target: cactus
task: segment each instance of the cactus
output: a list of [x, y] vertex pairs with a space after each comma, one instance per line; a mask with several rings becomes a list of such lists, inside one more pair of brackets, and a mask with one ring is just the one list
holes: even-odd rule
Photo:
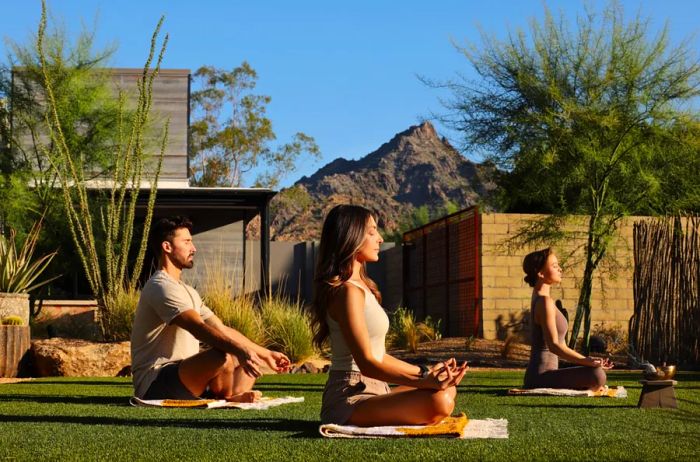
[[19, 316], [8, 316], [1, 319], [0, 324], [3, 325], [7, 325], [18, 326], [23, 325], [23, 321], [21, 317]]

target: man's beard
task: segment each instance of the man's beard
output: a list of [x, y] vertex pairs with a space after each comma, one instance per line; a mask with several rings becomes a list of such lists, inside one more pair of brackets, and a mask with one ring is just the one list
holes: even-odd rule
[[193, 268], [194, 264], [194, 260], [192, 255], [180, 261], [176, 261], [178, 267], [179, 266], [181, 270], [182, 269], [189, 269]]

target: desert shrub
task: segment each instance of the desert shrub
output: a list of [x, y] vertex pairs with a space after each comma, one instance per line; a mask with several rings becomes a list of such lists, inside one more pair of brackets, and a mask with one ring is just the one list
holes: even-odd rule
[[108, 341], [122, 341], [129, 340], [133, 324], [134, 316], [140, 295], [139, 290], [132, 290], [124, 289], [105, 295], [103, 302], [106, 306], [98, 312], [101, 317], [101, 322], [103, 327], [104, 339]]
[[426, 316], [425, 320], [418, 323], [418, 328], [421, 338], [428, 341], [434, 341], [442, 339], [441, 328], [441, 319], [433, 320], [430, 316]]
[[266, 340], [265, 331], [260, 313], [256, 305], [254, 296], [245, 294], [238, 294], [234, 287], [234, 283], [237, 279], [236, 271], [231, 265], [227, 265], [224, 261], [224, 254], [223, 250], [217, 253], [218, 258], [210, 259], [205, 263], [201, 294], [206, 305], [221, 319], [224, 324], [237, 330], [252, 341], [259, 344], [264, 344]]
[[206, 303], [225, 324], [237, 330], [253, 342], [263, 345], [266, 343], [267, 338], [261, 314], [255, 303], [253, 296], [249, 295], [240, 295], [236, 297], [205, 297]]
[[313, 199], [305, 188], [300, 185], [295, 185], [279, 192], [275, 198], [275, 200], [271, 207], [273, 208], [273, 214], [282, 209], [291, 207], [296, 210], [306, 211], [313, 204]]
[[439, 340], [441, 337], [440, 328], [441, 320], [434, 321], [429, 316], [422, 322], [417, 321], [413, 312], [405, 307], [398, 307], [391, 316], [389, 333], [387, 335], [387, 345], [394, 348], [407, 349], [415, 353], [419, 344], [425, 341]]
[[390, 319], [390, 326], [386, 341], [389, 347], [408, 349], [413, 352], [416, 352], [420, 336], [415, 318], [413, 312], [404, 307], [400, 307], [395, 310]]
[[271, 349], [285, 353], [292, 362], [298, 363], [318, 355], [313, 345], [313, 335], [310, 317], [301, 304], [277, 295], [269, 295], [261, 300], [261, 310], [262, 320], [267, 338], [266, 345]]
[[471, 351], [474, 346], [475, 341], [475, 337], [472, 335], [466, 338], [465, 339], [465, 351]]
[[607, 348], [607, 352], [613, 354], [626, 354], [628, 351], [628, 333], [622, 328], [618, 326], [606, 326], [605, 322], [603, 322], [594, 325], [590, 335], [600, 337], [605, 343]]

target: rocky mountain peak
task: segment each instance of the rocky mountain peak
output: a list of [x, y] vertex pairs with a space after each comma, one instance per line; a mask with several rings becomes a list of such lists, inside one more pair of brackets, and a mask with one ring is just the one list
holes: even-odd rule
[[425, 121], [419, 125], [410, 127], [407, 131], [409, 136], [414, 136], [419, 138], [423, 138], [430, 139], [438, 138], [438, 135], [433, 125], [429, 121]]
[[409, 215], [414, 208], [426, 205], [432, 208], [443, 206], [448, 200], [462, 207], [471, 206], [493, 189], [493, 185], [488, 179], [487, 168], [468, 160], [452, 147], [446, 139], [440, 137], [431, 122], [423, 122], [397, 134], [373, 152], [360, 159], [350, 160], [339, 158], [326, 165], [309, 177], [303, 177], [291, 187], [281, 191], [272, 201], [272, 234], [274, 239], [285, 240], [304, 240], [317, 239], [320, 234], [321, 223], [328, 210], [338, 203], [352, 203], [365, 206], [377, 214], [381, 227], [390, 232], [398, 227], [402, 219]]

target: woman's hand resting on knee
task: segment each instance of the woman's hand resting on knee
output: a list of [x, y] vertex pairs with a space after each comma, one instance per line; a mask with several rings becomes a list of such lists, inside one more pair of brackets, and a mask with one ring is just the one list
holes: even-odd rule
[[598, 358], [589, 356], [584, 359], [587, 363], [586, 366], [591, 367], [600, 367], [606, 370], [612, 369], [614, 367], [614, 363], [610, 359], [606, 358]]
[[418, 388], [427, 388], [431, 389], [444, 390], [451, 387], [455, 387], [460, 383], [468, 368], [467, 361], [461, 365], [457, 365], [456, 359], [452, 358], [446, 361], [438, 363], [431, 367], [426, 375], [420, 380]]

